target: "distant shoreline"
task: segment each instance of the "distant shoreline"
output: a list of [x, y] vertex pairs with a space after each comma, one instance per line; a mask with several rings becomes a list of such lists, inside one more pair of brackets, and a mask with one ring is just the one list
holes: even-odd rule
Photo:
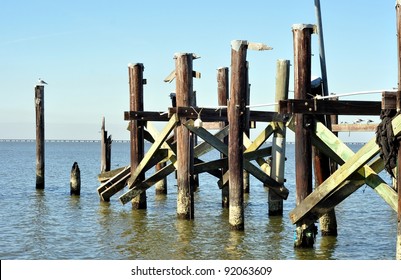
[[[47, 139], [49, 140], [45, 140], [45, 142], [50, 143], [100, 143], [101, 140], [94, 140], [74, 139]], [[0, 139], [0, 142], [34, 142], [37, 140], [33, 139]], [[129, 140], [117, 140], [113, 139], [114, 144], [115, 143], [128, 143], [131, 141]], [[367, 142], [344, 142], [346, 144], [363, 145]], [[291, 141], [289, 141], [285, 143], [291, 145], [295, 144], [295, 142]]]

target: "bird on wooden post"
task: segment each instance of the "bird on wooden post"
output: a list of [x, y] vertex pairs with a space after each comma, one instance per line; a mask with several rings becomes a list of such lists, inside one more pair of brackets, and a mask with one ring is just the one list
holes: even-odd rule
[[37, 84], [38, 85], [47, 85], [47, 82], [46, 82], [40, 78], [39, 77]]

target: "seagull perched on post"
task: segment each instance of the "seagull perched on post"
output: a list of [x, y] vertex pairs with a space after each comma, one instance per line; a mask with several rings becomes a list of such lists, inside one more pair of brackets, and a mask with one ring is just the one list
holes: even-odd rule
[[47, 82], [46, 82], [40, 78], [39, 77], [37, 84], [38, 85], [47, 85]]

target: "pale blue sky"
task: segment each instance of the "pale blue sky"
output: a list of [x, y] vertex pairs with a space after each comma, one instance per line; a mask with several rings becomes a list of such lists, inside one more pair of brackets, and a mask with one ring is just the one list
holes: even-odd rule
[[[296, 23], [316, 23], [314, 0], [262, 1], [176, 1], [102, 1], [1, 0], [0, 5], [0, 81], [1, 85], [0, 120], [0, 138], [35, 138], [34, 86], [39, 77], [48, 82], [45, 91], [46, 139], [100, 139], [99, 131], [102, 117], [106, 116], [106, 127], [114, 139], [128, 139], [127, 123], [123, 118], [123, 112], [129, 109], [128, 76], [127, 64], [132, 63], [143, 63], [145, 67], [144, 77], [149, 81], [145, 88], [145, 110], [164, 111], [170, 106], [169, 93], [175, 90], [175, 83], [167, 84], [162, 81], [174, 68], [173, 54], [177, 52], [192, 52], [202, 57], [194, 62], [194, 69], [202, 73], [202, 79], [194, 81], [194, 88], [197, 92], [198, 106], [217, 106], [216, 68], [230, 65], [230, 40], [238, 39], [264, 43], [273, 47], [272, 51], [260, 52], [248, 51], [248, 59], [250, 64], [251, 104], [273, 103], [276, 59], [287, 59], [293, 61], [293, 44], [291, 26]], [[397, 86], [397, 69], [395, 0], [339, 0], [335, 1], [321, 0], [330, 93], [339, 93], [368, 90], [389, 89]], [[318, 43], [318, 37], [313, 35], [313, 75], [320, 75]], [[354, 97], [359, 100], [381, 100], [380, 94]], [[353, 140], [346, 134], [346, 141]], [[354, 132], [354, 138], [361, 139]]]

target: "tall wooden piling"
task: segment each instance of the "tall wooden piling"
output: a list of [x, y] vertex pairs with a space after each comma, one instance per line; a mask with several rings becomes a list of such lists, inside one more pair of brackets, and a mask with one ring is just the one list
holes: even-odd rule
[[44, 189], [45, 185], [45, 143], [44, 120], [44, 85], [36, 85], [35, 90], [35, 101], [36, 123], [36, 189]]
[[[217, 70], [217, 74], [218, 96], [218, 106], [227, 106], [227, 101], [229, 97], [229, 67], [222, 67]], [[228, 182], [222, 186], [222, 208], [229, 208], [229, 191]], [[229, 124], [226, 122], [222, 122], [220, 125], [220, 129], [222, 129]], [[227, 172], [228, 168], [222, 168], [222, 176]], [[225, 137], [223, 141], [228, 146], [228, 137]], [[220, 157], [223, 158], [227, 157], [221, 152]]]
[[[244, 132], [245, 134], [249, 139], [250, 135], [250, 107], [249, 109], [250, 101], [250, 92], [251, 86], [249, 82], [249, 63], [247, 60], [246, 65], [246, 80], [245, 82], [247, 86], [247, 89], [245, 103], [247, 107], [245, 107], [244, 122]], [[250, 191], [250, 179], [249, 172], [245, 170], [243, 170], [243, 175], [244, 193], [249, 193]]]
[[[313, 147], [312, 151], [313, 157], [314, 176], [315, 182], [315, 187], [319, 187], [326, 179], [330, 177], [332, 169], [331, 165], [330, 158], [322, 152], [316, 147]], [[335, 209], [333, 208], [326, 213], [320, 217], [319, 221], [321, 234], [323, 236], [337, 236], [337, 222], [336, 218]], [[316, 86], [313, 86], [311, 90], [311, 95], [315, 97], [316, 96], [323, 96], [323, 88], [320, 80], [320, 83], [316, 83]], [[331, 117], [322, 115], [315, 116], [315, 118], [327, 127], [331, 127], [331, 121], [328, 125], [327, 120]]]
[[[285, 163], [285, 152], [286, 146], [285, 144], [286, 128], [283, 122], [275, 122], [276, 129], [273, 137], [272, 146], [271, 178], [284, 185], [285, 177], [284, 179]], [[275, 102], [277, 103], [281, 100], [287, 100], [288, 96], [290, 71], [290, 60], [278, 60], [276, 64], [276, 87]], [[283, 216], [283, 199], [273, 192], [269, 190], [268, 207], [268, 212], [270, 216]], [[275, 111], [279, 112], [279, 105], [275, 105]]]
[[[396, 13], [397, 35], [397, 46], [398, 56], [397, 54], [398, 60], [398, 81], [397, 104], [397, 111], [399, 112], [401, 109], [401, 0], [396, 0]], [[397, 233], [396, 254], [396, 259], [401, 261], [401, 187], [400, 189], [401, 183], [401, 148], [398, 149], [397, 166], [397, 180], [398, 202], [397, 227]]]
[[[143, 64], [138, 63], [128, 65], [129, 77], [130, 107], [130, 111], [144, 111], [143, 90], [143, 86], [145, 82], [143, 78], [143, 74], [144, 68]], [[131, 166], [131, 170], [135, 170], [143, 158], [144, 156], [144, 125], [142, 121], [138, 120], [131, 120], [130, 123], [130, 150]], [[146, 209], [147, 207], [146, 191], [145, 191], [136, 197], [132, 200], [132, 205], [133, 209]], [[145, 179], [143, 175], [139, 179], [141, 182]]]
[[[309, 115], [295, 114], [295, 121], [296, 125], [295, 130], [295, 151], [296, 173], [296, 204], [299, 205], [301, 201], [305, 199], [312, 191], [312, 157], [311, 132], [312, 120]], [[314, 25], [297, 24], [292, 26], [294, 45], [294, 99], [307, 99], [308, 95], [311, 91], [311, 36], [314, 29]], [[316, 229], [314, 225], [308, 227], [301, 224], [297, 224], [296, 233], [294, 244], [295, 247], [312, 247], [314, 243], [314, 238], [316, 233]]]
[[[194, 219], [194, 189], [190, 182], [191, 171], [190, 164], [191, 160], [190, 147], [192, 146], [189, 141], [192, 141], [189, 131], [183, 124], [187, 119], [184, 117], [180, 117], [180, 124], [177, 128], [176, 132], [177, 140], [177, 184], [178, 188], [177, 205], [177, 217], [180, 219]], [[189, 53], [180, 53], [175, 54], [176, 76], [176, 100], [177, 106], [190, 107], [190, 99], [193, 92], [193, 54]]]
[[231, 229], [238, 230], [244, 230], [244, 201], [243, 197], [244, 193], [243, 186], [243, 139], [245, 106], [248, 87], [246, 75], [246, 67], [247, 41], [236, 40], [231, 42], [231, 71], [230, 94], [230, 99], [228, 107], [228, 118], [230, 127], [229, 134], [229, 150], [228, 154], [229, 172], [229, 222]]

